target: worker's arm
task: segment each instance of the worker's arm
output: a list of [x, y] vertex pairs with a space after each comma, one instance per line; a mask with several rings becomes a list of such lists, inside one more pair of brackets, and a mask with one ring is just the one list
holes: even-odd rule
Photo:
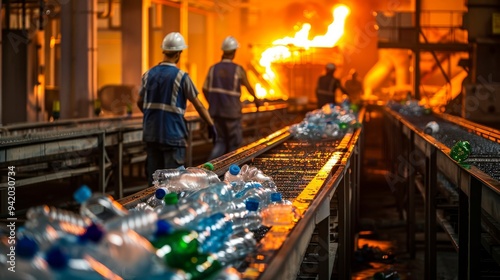
[[349, 95], [349, 93], [347, 91], [342, 85], [340, 81], [340, 80], [337, 79], [337, 88], [339, 88], [344, 94]]
[[210, 116], [208, 111], [197, 97], [193, 97], [195, 98], [189, 99], [189, 100], [193, 105], [200, 116], [208, 125], [212, 126], [215, 124]]
[[246, 73], [244, 69], [240, 67], [240, 70], [241, 84], [246, 87], [250, 95], [251, 95], [254, 97], [254, 101], [257, 107], [261, 106], [261, 102], [257, 97], [253, 88], [250, 84], [247, 77]]

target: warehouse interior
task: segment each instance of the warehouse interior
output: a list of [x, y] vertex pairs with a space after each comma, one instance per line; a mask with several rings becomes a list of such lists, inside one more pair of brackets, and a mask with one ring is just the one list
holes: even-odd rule
[[[382, 0], [378, 1], [346, 0], [279, 1], [239, 0], [3, 0], [2, 5], [0, 55], [0, 184], [2, 243], [7, 242], [12, 180], [9, 172], [15, 166], [15, 215], [18, 226], [23, 224], [31, 207], [45, 205], [78, 212], [79, 205], [73, 199], [74, 192], [85, 183], [95, 192], [108, 194], [125, 207], [131, 209], [151, 196], [155, 190], [147, 184], [145, 145], [142, 140], [143, 116], [137, 105], [142, 74], [162, 61], [161, 41], [169, 32], [181, 32], [188, 46], [177, 66], [188, 73], [200, 93], [199, 97], [206, 108], [209, 104], [201, 91], [209, 67], [221, 60], [220, 44], [226, 36], [234, 36], [239, 41], [235, 62], [243, 66], [258, 98], [264, 103], [258, 108], [247, 89], [242, 88], [244, 146], [211, 161], [215, 173], [222, 179], [231, 164], [256, 166], [272, 176], [283, 196], [301, 209], [301, 218], [283, 239], [273, 227], [254, 232], [258, 248], [236, 265], [228, 265], [224, 271], [234, 277], [218, 275], [210, 279], [495, 279], [500, 277], [500, 65], [500, 3], [496, 0]], [[336, 65], [335, 77], [344, 84], [355, 70], [364, 88], [351, 112], [357, 116], [357, 125], [342, 133], [340, 138], [304, 140], [295, 137], [291, 128], [317, 109], [316, 86], [328, 62]], [[201, 167], [208, 159], [212, 146], [203, 121], [189, 103], [185, 117], [189, 133], [185, 167]], [[450, 153], [461, 140], [471, 142], [471, 155], [463, 162], [455, 161]], [[9, 279], [7, 259], [0, 258], [1, 278]], [[439, 132], [426, 133], [426, 125], [433, 120], [441, 126]], [[333, 100], [339, 105], [346, 98], [339, 90]], [[408, 110], [409, 106], [424, 108], [418, 114]]]

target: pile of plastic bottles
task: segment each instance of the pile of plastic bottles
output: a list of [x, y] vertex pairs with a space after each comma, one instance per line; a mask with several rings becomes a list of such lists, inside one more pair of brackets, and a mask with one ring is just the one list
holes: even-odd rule
[[313, 140], [336, 138], [342, 137], [349, 129], [358, 125], [357, 120], [347, 101], [344, 101], [341, 106], [339, 106], [332, 104], [325, 104], [322, 108], [307, 113], [303, 121], [290, 127], [290, 131], [293, 136], [298, 139]]
[[[6, 267], [2, 268], [2, 273], [7, 273], [8, 279], [239, 279], [239, 272], [233, 267], [256, 249], [256, 241], [252, 231], [264, 226], [291, 226], [300, 218], [290, 202], [282, 199], [281, 193], [277, 192], [275, 182], [256, 167], [232, 165], [226, 173], [223, 181], [214, 179], [212, 172], [198, 168], [191, 168], [180, 170], [158, 170], [155, 174], [158, 185], [154, 196], [128, 210], [108, 195], [92, 192], [85, 184], [75, 192], [74, 197], [80, 205], [80, 214], [44, 205], [29, 209], [25, 225], [17, 232], [16, 249], [16, 273], [7, 272]], [[5, 257], [10, 245], [2, 238], [0, 249]], [[6, 262], [0, 260], [0, 266], [7, 266]], [[176, 191], [180, 191], [185, 195], [181, 198]]]

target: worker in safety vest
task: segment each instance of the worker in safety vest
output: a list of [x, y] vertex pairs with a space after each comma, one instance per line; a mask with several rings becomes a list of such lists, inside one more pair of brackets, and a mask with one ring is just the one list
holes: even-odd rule
[[319, 77], [317, 84], [316, 90], [317, 104], [318, 108], [320, 108], [324, 105], [330, 103], [335, 104], [335, 94], [337, 89], [340, 89], [344, 94], [348, 95], [348, 93], [341, 84], [340, 80], [334, 77], [334, 73], [336, 69], [335, 64], [329, 62], [326, 66], [326, 74]]
[[242, 145], [242, 126], [241, 121], [242, 115], [241, 111], [242, 107], [240, 99], [241, 95], [241, 85], [245, 86], [250, 94], [254, 97], [257, 108], [260, 106], [260, 102], [257, 98], [253, 88], [249, 83], [246, 73], [243, 67], [233, 62], [237, 48], [239, 48], [239, 44], [234, 37], [229, 36], [224, 39], [221, 48], [223, 52], [222, 61], [211, 66], [206, 77], [203, 87], [203, 92], [207, 99], [209, 106], [209, 112], [214, 121], [218, 134], [218, 138], [210, 155], [209, 160], [220, 156], [226, 153], [233, 151]]
[[149, 187], [152, 185], [152, 174], [159, 169], [167, 169], [176, 168], [185, 164], [185, 154], [188, 136], [187, 126], [184, 117], [188, 100], [192, 103], [202, 119], [208, 124], [208, 135], [215, 141], [217, 134], [214, 124], [207, 110], [198, 98], [198, 92], [188, 74], [177, 67], [182, 51], [187, 48], [184, 38], [179, 32], [172, 32], [165, 36], [162, 43], [162, 48], [164, 56], [163, 61], [143, 74], [139, 97], [137, 104], [143, 114], [143, 140], [146, 144], [147, 157], [146, 162], [146, 169]]

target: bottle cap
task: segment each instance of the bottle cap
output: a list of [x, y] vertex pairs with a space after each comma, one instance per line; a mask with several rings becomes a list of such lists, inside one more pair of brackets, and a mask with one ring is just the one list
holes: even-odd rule
[[214, 167], [212, 163], [211, 162], [207, 162], [205, 163], [204, 163], [202, 167], [208, 170], [213, 171], [214, 169]]
[[165, 204], [170, 205], [176, 205], [178, 202], [178, 197], [177, 193], [172, 192], [165, 195], [163, 199], [165, 203]]
[[16, 249], [17, 254], [21, 257], [24, 258], [29, 259], [33, 257], [38, 251], [39, 249], [38, 244], [31, 238], [26, 236], [18, 239]]
[[93, 223], [91, 225], [87, 227], [85, 231], [80, 237], [80, 241], [86, 242], [85, 241], [89, 240], [96, 243], [100, 241], [104, 234], [104, 233], [103, 229], [99, 226]]
[[82, 203], [89, 199], [92, 195], [92, 191], [91, 190], [88, 186], [84, 184], [78, 189], [74, 192], [73, 196], [76, 201], [81, 204]]
[[229, 173], [232, 175], [238, 175], [240, 172], [240, 167], [237, 165], [233, 164], [231, 165], [230, 165], [229, 169]]
[[250, 198], [245, 201], [246, 209], [249, 211], [257, 211], [259, 206], [259, 201], [255, 199]]
[[271, 201], [273, 202], [277, 202], [282, 201], [282, 194], [279, 192], [274, 192], [276, 193], [271, 193]]
[[59, 247], [52, 247], [46, 254], [46, 258], [47, 262], [51, 268], [56, 269], [62, 269], [68, 266], [69, 258]]
[[156, 236], [160, 236], [169, 234], [172, 232], [173, 228], [169, 223], [163, 220], [159, 220], [156, 222], [157, 228], [157, 229], [155, 233]]
[[161, 188], [158, 188], [155, 192], [155, 197], [158, 199], [163, 199], [165, 197], [166, 193], [165, 189]]

